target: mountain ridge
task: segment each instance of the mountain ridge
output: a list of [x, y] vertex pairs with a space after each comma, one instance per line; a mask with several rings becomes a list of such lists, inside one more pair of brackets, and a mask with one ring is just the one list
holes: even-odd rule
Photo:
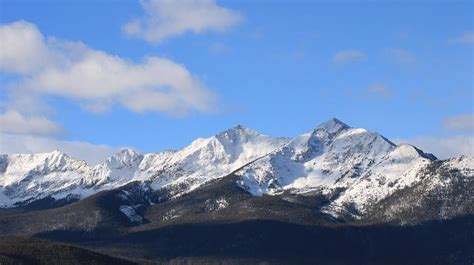
[[[207, 138], [198, 138], [189, 145], [181, 149], [156, 153], [141, 154], [131, 149], [125, 149], [93, 166], [81, 160], [76, 160], [59, 151], [30, 155], [1, 155], [0, 160], [0, 206], [9, 208], [27, 204], [44, 198], [63, 199], [83, 199], [101, 191], [116, 189], [135, 181], [140, 182], [152, 192], [157, 192], [170, 199], [189, 193], [205, 184], [233, 173], [237, 176], [235, 185], [254, 196], [277, 195], [285, 193], [306, 194], [317, 192], [325, 196], [331, 195], [333, 200], [319, 210], [336, 218], [362, 218], [378, 205], [395, 194], [423, 182], [425, 173], [430, 166], [437, 163], [454, 171], [462, 171], [467, 181], [472, 182], [474, 161], [467, 157], [456, 158], [460, 163], [438, 163], [436, 157], [408, 144], [397, 145], [381, 135], [362, 128], [353, 128], [336, 118], [332, 118], [308, 132], [292, 138], [271, 137], [238, 125]], [[122, 207], [124, 215], [133, 213], [133, 208]], [[434, 184], [441, 191], [447, 184], [438, 181]]]

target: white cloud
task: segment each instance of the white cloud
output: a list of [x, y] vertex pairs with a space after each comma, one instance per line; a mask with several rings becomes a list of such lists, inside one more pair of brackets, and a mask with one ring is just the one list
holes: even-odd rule
[[[0, 69], [6, 72], [14, 72], [20, 75], [20, 81], [10, 86], [11, 90], [29, 94], [63, 96], [79, 102], [85, 109], [93, 111], [105, 111], [115, 104], [121, 105], [133, 111], [149, 111], [162, 112], [174, 115], [184, 115], [192, 111], [214, 111], [216, 97], [194, 76], [184, 66], [167, 59], [156, 57], [146, 57], [138, 63], [101, 51], [92, 49], [81, 43], [62, 41], [53, 38], [45, 39], [35, 25], [24, 21], [20, 21], [0, 26], [0, 35], [9, 41], [2, 43], [0, 56], [1, 62]], [[21, 110], [21, 106], [16, 106], [16, 110]]]
[[168, 59], [151, 56], [143, 58], [141, 62], [135, 62], [98, 50], [93, 49], [80, 42], [73, 42], [44, 37], [35, 25], [25, 21], [18, 21], [8, 24], [0, 25], [0, 71], [9, 74], [8, 83], [2, 84], [6, 90], [0, 102], [0, 153], [26, 153], [49, 152], [56, 149], [63, 151], [74, 157], [95, 163], [117, 152], [119, 148], [76, 141], [64, 141], [49, 137], [63, 132], [62, 128], [49, 119], [47, 116], [55, 112], [43, 98], [50, 95], [70, 99], [89, 111], [105, 111], [114, 105], [120, 105], [133, 111], [149, 111], [180, 115], [184, 115], [193, 111], [214, 111], [216, 96], [183, 66]]
[[347, 50], [343, 50], [336, 53], [333, 58], [333, 62], [337, 65], [344, 65], [353, 62], [357, 62], [364, 61], [368, 58], [366, 54], [359, 50], [353, 49], [349, 49]]
[[202, 83], [191, 75], [184, 67], [169, 60], [155, 57], [149, 57], [139, 64], [135, 64], [99, 51], [90, 51], [79, 61], [66, 68], [52, 68], [44, 71], [22, 82], [22, 87], [50, 94], [59, 95], [84, 101], [88, 106], [101, 104], [104, 109], [113, 104], [120, 104], [134, 111], [157, 111], [175, 114], [185, 114], [191, 110], [210, 111], [213, 105], [214, 95], [205, 88]]
[[4, 99], [0, 100], [0, 106], [2, 109], [19, 111], [24, 115], [30, 116], [32, 115], [36, 116], [46, 114], [51, 114], [55, 113], [54, 109], [41, 99], [41, 95], [32, 91], [16, 87], [15, 89], [11, 89]]
[[442, 123], [444, 129], [453, 130], [462, 130], [474, 132], [474, 114], [463, 114], [465, 115], [461, 115], [449, 117], [445, 118]]
[[456, 44], [465, 44], [470, 45], [474, 44], [474, 31], [469, 31], [463, 33], [459, 36], [449, 39], [449, 43]]
[[397, 139], [393, 142], [400, 143], [408, 143], [413, 145], [419, 148], [425, 152], [432, 153], [440, 159], [447, 159], [453, 157], [464, 155], [469, 156], [474, 156], [474, 136], [461, 135], [459, 136], [425, 136], [417, 137], [409, 139]]
[[386, 48], [386, 53], [391, 61], [398, 64], [403, 64], [408, 65], [416, 63], [416, 57], [414, 54], [407, 50], [400, 48], [388, 48], [387, 50]]
[[78, 141], [64, 141], [46, 137], [8, 134], [0, 134], [0, 154], [34, 153], [49, 152], [56, 150], [60, 150], [66, 153], [73, 158], [84, 160], [93, 165], [118, 152], [121, 148], [116, 148], [106, 145], [99, 145]]
[[61, 127], [56, 124], [50, 120], [44, 117], [38, 116], [32, 116], [28, 117], [24, 116], [16, 111], [10, 110], [0, 114], [0, 132], [14, 133], [19, 134], [48, 135], [61, 133]]
[[157, 44], [167, 39], [181, 35], [188, 32], [200, 33], [206, 31], [224, 31], [238, 24], [243, 19], [237, 12], [217, 5], [214, 0], [142, 0], [141, 4], [145, 12], [145, 16], [131, 21], [123, 26], [123, 32], [130, 36], [141, 38], [149, 42]]
[[389, 87], [382, 83], [376, 83], [370, 86], [369, 86], [368, 90], [367, 90], [370, 95], [375, 95], [385, 97], [390, 97], [392, 94], [392, 92]]
[[49, 62], [50, 57], [53, 57], [49, 53], [48, 47], [46, 47], [44, 38], [35, 25], [29, 23], [24, 21], [18, 21], [7, 25], [0, 27], [0, 39], [2, 40], [2, 44], [0, 47], [0, 70], [18, 73], [29, 73], [38, 70], [38, 68]]

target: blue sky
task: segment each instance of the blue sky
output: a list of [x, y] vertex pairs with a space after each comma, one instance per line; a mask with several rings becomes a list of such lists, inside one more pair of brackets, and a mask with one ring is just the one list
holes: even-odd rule
[[[212, 135], [237, 123], [272, 136], [294, 136], [310, 130], [331, 117], [336, 117], [354, 127], [364, 127], [397, 141], [410, 142], [442, 157], [464, 154], [474, 155], [474, 89], [473, 85], [474, 5], [472, 1], [363, 1], [223, 1], [169, 2], [158, 0], [132, 1], [48, 1], [2, 0], [0, 4], [3, 37], [13, 39], [1, 48], [4, 56], [0, 68], [0, 85], [2, 132], [0, 153], [47, 151], [52, 148], [65, 149], [82, 158], [92, 151], [101, 157], [124, 145], [146, 152], [183, 147], [196, 138]], [[101, 71], [93, 71], [88, 63], [108, 62]], [[94, 74], [86, 74], [73, 67], [84, 66]], [[20, 41], [27, 34], [34, 36], [36, 41]], [[116, 74], [117, 83], [106, 78]], [[166, 94], [158, 97], [156, 90]]]

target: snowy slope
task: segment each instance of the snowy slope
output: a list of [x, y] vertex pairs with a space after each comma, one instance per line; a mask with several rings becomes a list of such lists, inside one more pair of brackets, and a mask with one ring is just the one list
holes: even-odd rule
[[[338, 189], [343, 191], [340, 195], [323, 210], [336, 216], [341, 212], [351, 208], [352, 214], [362, 214], [372, 205], [396, 191], [410, 186], [420, 181], [420, 171], [435, 160], [434, 156], [425, 153], [410, 145], [401, 145], [397, 146], [379, 134], [358, 128], [352, 128], [337, 119], [332, 119], [318, 126], [314, 131], [299, 136], [295, 138], [282, 148], [237, 172], [241, 177], [237, 184], [255, 195], [268, 194], [278, 194], [284, 191], [303, 194], [310, 191], [319, 190], [330, 193]], [[467, 166], [473, 168], [473, 164]]]
[[243, 176], [241, 186], [249, 188], [253, 194], [274, 193], [284, 190], [295, 189], [301, 192], [308, 191], [321, 186], [331, 186], [340, 180], [349, 181], [360, 176], [376, 164], [380, 163], [385, 155], [396, 148], [394, 144], [377, 134], [363, 129], [357, 129], [351, 128], [337, 119], [332, 119], [318, 126], [314, 131], [296, 137], [285, 146], [242, 170], [238, 174]]
[[413, 223], [436, 219], [441, 220], [465, 215], [474, 214], [474, 158], [462, 156], [442, 161], [434, 161], [427, 166], [420, 170], [413, 185], [405, 189], [396, 190], [368, 210], [367, 216], [371, 221], [380, 222]]
[[125, 149], [106, 159], [106, 160], [91, 168], [85, 178], [87, 184], [92, 185], [99, 186], [105, 189], [115, 188], [123, 185], [129, 182], [133, 177], [136, 171], [137, 171], [144, 156], [131, 149]]
[[168, 187], [173, 190], [176, 195], [193, 190], [206, 182], [216, 178], [222, 177], [263, 156], [271, 152], [289, 141], [285, 138], [275, 138], [260, 134], [250, 129], [240, 126], [236, 126], [209, 138], [197, 139], [191, 145], [167, 156], [158, 156], [158, 161], [141, 165], [140, 172], [140, 179], [150, 179], [154, 188]]
[[275, 138], [260, 134], [252, 130], [240, 126], [236, 126], [230, 129], [211, 137], [198, 139], [188, 146], [178, 151], [168, 151], [143, 155], [129, 149], [123, 150], [95, 166], [89, 166], [83, 161], [73, 159], [58, 151], [48, 153], [21, 155], [0, 155], [0, 206], [10, 206], [17, 202], [38, 199], [50, 196], [58, 199], [73, 195], [83, 198], [99, 191], [116, 188], [136, 180], [150, 182], [154, 189], [167, 188], [176, 195], [189, 191], [210, 180], [226, 175], [261, 156], [265, 155], [288, 141], [284, 138]]
[[[88, 165], [83, 161], [73, 159], [58, 151], [48, 153], [28, 155], [0, 155], [0, 207], [10, 207], [17, 203], [35, 200], [50, 196], [58, 200], [69, 196], [83, 198], [103, 190], [113, 189], [134, 181], [142, 181], [147, 189], [164, 191], [173, 198], [187, 193], [213, 180], [235, 172], [238, 178], [237, 185], [254, 195], [270, 194], [275, 195], [283, 193], [310, 194], [317, 192], [333, 197], [321, 210], [334, 216], [348, 216], [359, 217], [371, 212], [372, 208], [404, 190], [425, 184], [424, 191], [434, 193], [446, 189], [450, 182], [462, 179], [471, 184], [474, 180], [474, 158], [455, 158], [442, 162], [411, 145], [396, 145], [377, 133], [359, 128], [353, 128], [336, 119], [331, 119], [309, 132], [291, 139], [270, 137], [241, 126], [236, 126], [211, 137], [197, 139], [183, 149], [158, 153], [141, 154], [127, 148], [94, 166]], [[131, 218], [133, 211], [129, 208], [122, 208], [122, 212]], [[387, 209], [401, 209], [391, 204]]]
[[275, 138], [261, 134], [250, 129], [240, 126], [236, 126], [209, 138], [200, 138], [192, 142], [189, 146], [177, 151], [168, 151], [160, 153], [146, 154], [142, 160], [133, 176], [134, 180], [151, 181], [152, 185], [155, 189], [173, 185], [188, 186], [190, 190], [210, 180], [224, 176], [236, 170], [252, 161], [269, 153], [288, 142], [287, 138]]
[[414, 147], [410, 145], [400, 145], [395, 148], [382, 157], [379, 162], [375, 164], [359, 178], [354, 181], [345, 179], [335, 185], [334, 188], [341, 187], [346, 189], [343, 194], [328, 206], [328, 212], [337, 213], [337, 210], [345, 207], [353, 207], [358, 213], [362, 214], [366, 212], [368, 208], [382, 199], [390, 195], [399, 190], [409, 187], [422, 180], [421, 171], [431, 164], [432, 160]]
[[4, 155], [0, 157], [1, 172], [0, 179], [0, 190], [2, 194], [0, 196], [0, 205], [8, 205], [13, 202], [27, 200], [37, 197], [43, 197], [61, 191], [71, 190], [81, 185], [83, 176], [89, 171], [86, 162], [72, 159], [65, 154], [59, 151], [54, 151], [50, 153], [45, 153], [21, 155], [12, 155], [8, 156]]

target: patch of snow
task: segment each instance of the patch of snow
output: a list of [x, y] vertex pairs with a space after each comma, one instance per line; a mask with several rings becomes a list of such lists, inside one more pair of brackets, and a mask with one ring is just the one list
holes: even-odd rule
[[169, 211], [163, 215], [162, 220], [162, 221], [166, 221], [174, 219], [180, 217], [180, 215], [175, 212], [178, 212], [174, 209], [173, 209]]
[[228, 202], [225, 198], [222, 197], [214, 200], [209, 199], [207, 201], [206, 199], [205, 206], [206, 210], [210, 212], [213, 211], [217, 211], [225, 208], [228, 207], [229, 203]]
[[121, 205], [119, 208], [120, 211], [133, 223], [141, 223], [143, 222], [143, 218], [136, 212], [135, 207], [125, 205]]

